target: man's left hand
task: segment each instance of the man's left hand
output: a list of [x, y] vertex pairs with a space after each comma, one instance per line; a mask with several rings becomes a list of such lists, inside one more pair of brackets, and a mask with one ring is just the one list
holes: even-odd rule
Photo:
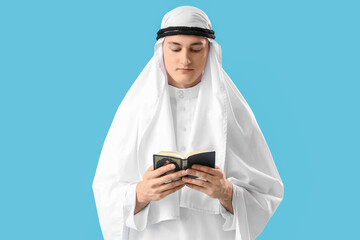
[[186, 186], [202, 192], [213, 198], [218, 199], [223, 206], [230, 212], [233, 213], [232, 203], [233, 187], [232, 183], [227, 180], [224, 172], [217, 166], [213, 168], [207, 166], [199, 165], [192, 165], [192, 168], [187, 169], [186, 172], [187, 174], [199, 177], [200, 179], [194, 179], [187, 177], [182, 177], [182, 181], [186, 182]]

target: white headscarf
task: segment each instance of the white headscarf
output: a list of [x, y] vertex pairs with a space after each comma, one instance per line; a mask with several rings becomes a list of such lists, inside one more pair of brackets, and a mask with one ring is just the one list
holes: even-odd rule
[[[213, 38], [207, 38], [211, 44], [200, 87], [187, 150], [190, 151], [207, 149], [216, 151], [216, 163], [225, 173], [228, 179], [234, 186], [233, 205], [236, 216], [236, 239], [248, 239], [261, 233], [267, 222], [283, 199], [283, 185], [267, 145], [250, 107], [222, 67], [221, 60], [221, 48]], [[163, 60], [162, 44], [164, 36], [156, 41], [153, 56], [133, 84], [119, 106], [105, 140], [101, 153], [93, 184], [93, 188], [100, 222], [104, 236], [122, 236], [126, 239], [128, 229], [124, 224], [125, 219], [130, 213], [123, 201], [130, 188], [142, 180], [145, 172], [153, 163], [153, 154], [163, 151], [177, 151], [166, 71]], [[153, 224], [167, 220], [180, 218], [180, 207], [182, 207], [213, 214], [220, 214], [220, 202], [199, 191], [185, 187], [160, 200], [150, 202], [147, 224]], [[210, 21], [204, 12], [192, 6], [181, 6], [170, 11], [162, 18], [161, 29], [173, 26], [184, 26], [211, 29]]]

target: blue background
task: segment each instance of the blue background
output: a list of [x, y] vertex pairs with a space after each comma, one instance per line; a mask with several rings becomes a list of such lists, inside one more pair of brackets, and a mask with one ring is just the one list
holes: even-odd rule
[[209, 16], [216, 34], [216, 40], [222, 47], [223, 67], [251, 106], [268, 144], [285, 187], [284, 199], [258, 239], [355, 239], [359, 221], [359, 135], [359, 94], [360, 68], [359, 1], [304, 0], [298, 1], [141, 1], [128, 2], [118, 1], [0, 1], [0, 103], [1, 108], [0, 141], [1, 146], [0, 189], [0, 239], [103, 239], [91, 187], [102, 145], [117, 108], [127, 91], [153, 54], [156, 34], [164, 14], [177, 6], [188, 5], [199, 7]]

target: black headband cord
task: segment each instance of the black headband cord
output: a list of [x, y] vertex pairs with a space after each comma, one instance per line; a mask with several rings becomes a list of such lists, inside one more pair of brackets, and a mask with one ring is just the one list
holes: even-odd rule
[[173, 35], [193, 35], [202, 36], [210, 38], [215, 39], [214, 31], [210, 29], [208, 29], [197, 27], [176, 26], [175, 26], [171, 26], [173, 27], [169, 27], [162, 29], [161, 29], [157, 32], [157, 36], [156, 40], [163, 37]]

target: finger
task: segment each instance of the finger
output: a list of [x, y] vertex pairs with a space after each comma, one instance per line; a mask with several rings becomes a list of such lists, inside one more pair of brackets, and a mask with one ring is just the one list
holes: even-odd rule
[[180, 179], [169, 183], [165, 183], [159, 186], [157, 190], [160, 192], [160, 193], [168, 190], [185, 184], [185, 182]]
[[225, 177], [225, 172], [218, 166], [216, 165], [214, 170], [213, 168], [214, 171], [218, 173], [218, 175], [222, 176], [223, 174]]
[[211, 175], [218, 175], [218, 170], [216, 170], [213, 168], [207, 166], [195, 164], [191, 166], [191, 169], [195, 169], [200, 171], [205, 172]]
[[184, 184], [182, 185], [181, 185], [171, 189], [165, 191], [161, 194], [162, 198], [180, 189], [186, 185]]
[[203, 179], [211, 182], [215, 182], [215, 181], [217, 177], [216, 177], [205, 172], [200, 171], [192, 169], [187, 169], [186, 172], [187, 174], [199, 177]]
[[186, 170], [182, 170], [172, 173], [166, 175], [158, 178], [157, 180], [156, 178], [155, 184], [160, 185], [168, 181], [170, 181], [177, 178], [182, 177], [186, 175]]
[[156, 178], [157, 177], [158, 177], [165, 173], [174, 169], [175, 169], [175, 164], [170, 164], [163, 166], [154, 170], [152, 173], [152, 177]]
[[199, 186], [200, 187], [206, 188], [210, 188], [212, 184], [207, 181], [206, 181], [199, 179], [194, 179], [186, 177], [183, 177], [182, 180], [183, 181], [187, 183], [188, 183]]
[[204, 187], [199, 186], [194, 184], [188, 183], [185, 184], [185, 185], [190, 188], [200, 191], [206, 194], [207, 194], [207, 189]]

